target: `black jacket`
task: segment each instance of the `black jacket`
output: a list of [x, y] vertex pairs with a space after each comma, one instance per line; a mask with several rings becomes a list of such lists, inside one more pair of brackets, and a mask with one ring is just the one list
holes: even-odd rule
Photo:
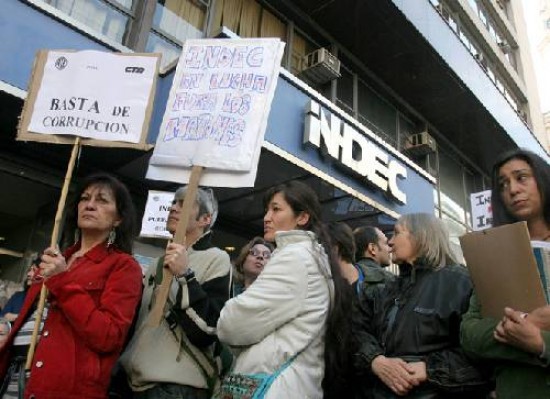
[[403, 264], [399, 278], [360, 297], [353, 314], [353, 334], [359, 349], [354, 358], [354, 365], [361, 378], [361, 388], [357, 398], [398, 398], [371, 372], [371, 362], [377, 356], [382, 354], [388, 357], [399, 357], [407, 361], [425, 361], [427, 366], [428, 381], [411, 391], [407, 397], [416, 398], [453, 398], [466, 397], [473, 399], [477, 391], [483, 396], [486, 386], [486, 379], [465, 355], [459, 345], [459, 330], [462, 314], [467, 311], [472, 288], [472, 284], [465, 266], [447, 266], [435, 271], [420, 264], [413, 266]]

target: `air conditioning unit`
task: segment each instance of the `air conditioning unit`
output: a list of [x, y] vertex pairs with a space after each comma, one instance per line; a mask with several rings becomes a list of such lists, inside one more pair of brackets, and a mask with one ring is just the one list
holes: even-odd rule
[[425, 131], [420, 133], [414, 134], [409, 136], [406, 142], [403, 151], [408, 155], [415, 157], [419, 157], [427, 155], [433, 153], [437, 151], [437, 144], [434, 138]]
[[340, 71], [340, 61], [325, 48], [320, 48], [303, 57], [302, 59], [300, 76], [304, 77], [314, 83], [321, 84], [326, 83], [341, 76]]

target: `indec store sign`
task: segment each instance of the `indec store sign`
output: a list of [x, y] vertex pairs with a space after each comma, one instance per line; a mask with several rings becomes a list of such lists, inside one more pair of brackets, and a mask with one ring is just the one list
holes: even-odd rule
[[333, 114], [327, 114], [316, 101], [311, 100], [307, 107], [305, 119], [304, 142], [321, 149], [321, 141], [330, 156], [355, 172], [364, 179], [367, 184], [375, 186], [401, 203], [406, 204], [407, 196], [399, 187], [399, 181], [407, 179], [407, 170], [401, 163], [394, 159], [390, 159], [388, 152], [384, 151], [380, 146], [369, 140], [365, 134], [342, 120]]

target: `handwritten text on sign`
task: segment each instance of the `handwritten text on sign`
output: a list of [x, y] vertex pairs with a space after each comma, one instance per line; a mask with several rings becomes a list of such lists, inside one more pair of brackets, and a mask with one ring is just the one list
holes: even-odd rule
[[484, 230], [484, 229], [492, 227], [492, 219], [493, 217], [491, 205], [491, 190], [486, 190], [484, 191], [470, 194], [470, 198], [472, 211], [472, 227], [474, 231]]
[[121, 55], [89, 50], [90, 51], [71, 52], [49, 51], [44, 69], [44, 73], [34, 107], [28, 131], [44, 134], [67, 134], [102, 140], [138, 143], [142, 134], [146, 111], [149, 101], [156, 71], [157, 57]]
[[245, 171], [251, 169], [256, 147], [263, 142], [266, 118], [274, 91], [282, 52], [282, 43], [276, 39], [242, 39], [236, 40], [220, 39], [186, 41], [178, 65], [158, 139], [150, 165], [189, 167], [195, 165], [226, 170]]

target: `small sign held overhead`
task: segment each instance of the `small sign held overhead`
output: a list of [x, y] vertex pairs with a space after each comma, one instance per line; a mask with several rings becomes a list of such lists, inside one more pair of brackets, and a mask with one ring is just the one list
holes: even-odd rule
[[36, 141], [68, 144], [74, 142], [73, 136], [81, 137], [83, 145], [118, 147], [130, 147], [144, 149], [149, 147], [145, 142], [151, 116], [159, 59], [159, 54], [120, 54], [89, 50], [81, 51], [42, 50], [37, 53], [28, 95], [21, 119], [18, 140]]
[[149, 190], [148, 197], [142, 221], [142, 226], [140, 234], [141, 237], [149, 237], [170, 239], [173, 235], [167, 231], [166, 226], [171, 205], [174, 198], [174, 193], [161, 191]]
[[479, 192], [470, 194], [471, 207], [472, 211], [472, 229], [475, 231], [483, 230], [492, 227], [492, 220], [493, 218], [491, 204], [491, 190], [487, 190]]

